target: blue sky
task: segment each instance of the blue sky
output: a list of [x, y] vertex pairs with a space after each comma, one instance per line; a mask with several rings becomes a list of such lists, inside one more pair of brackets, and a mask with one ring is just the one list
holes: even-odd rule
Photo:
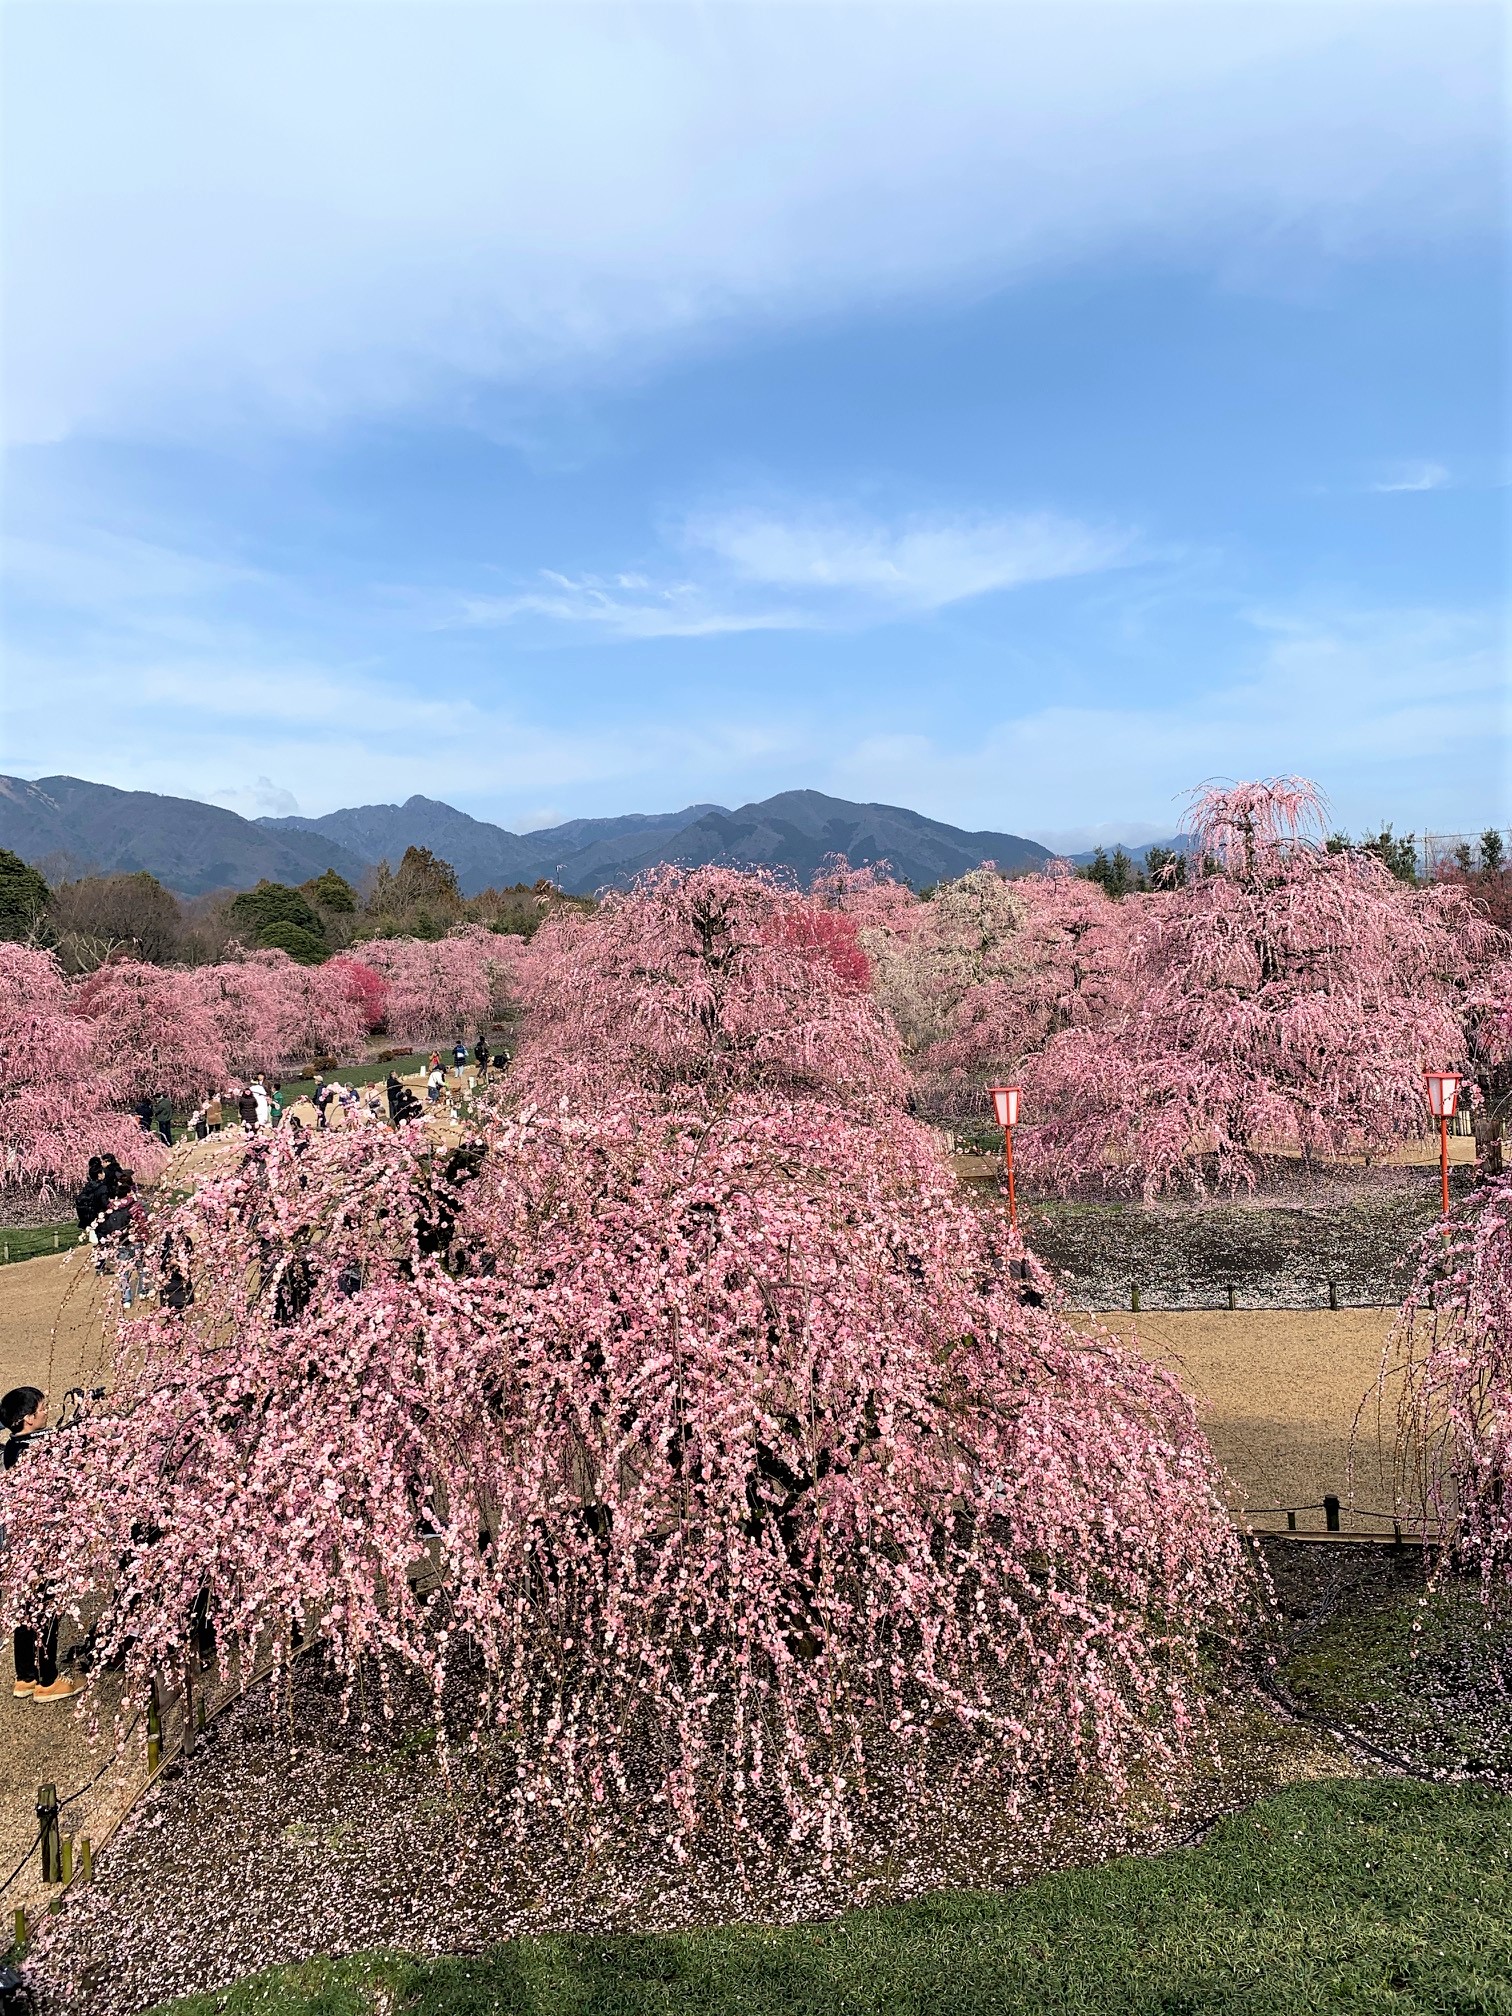
[[1504, 21], [1496, 7], [1390, 5], [833, 6], [163, 5], [13, 0], [4, 20], [5, 666], [0, 766], [25, 776], [60, 771], [268, 812], [432, 794], [513, 826], [809, 786], [1071, 844], [1169, 833], [1186, 789], [1204, 778], [1301, 770], [1322, 782], [1341, 824], [1456, 831], [1512, 822], [1507, 616]]

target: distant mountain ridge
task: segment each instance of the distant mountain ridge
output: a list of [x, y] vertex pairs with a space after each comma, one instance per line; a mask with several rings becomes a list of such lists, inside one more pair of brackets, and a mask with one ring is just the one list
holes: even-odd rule
[[625, 884], [658, 863], [764, 865], [808, 879], [829, 855], [843, 854], [856, 866], [884, 863], [916, 888], [955, 876], [991, 859], [1006, 873], [1031, 872], [1050, 858], [1048, 848], [1010, 832], [962, 830], [901, 807], [849, 801], [804, 789], [732, 809], [701, 802], [677, 812], [576, 820], [522, 835], [417, 794], [403, 804], [345, 808], [316, 818], [280, 817], [251, 820], [199, 801], [123, 790], [62, 776], [31, 781], [0, 777], [0, 845], [56, 874], [148, 871], [182, 894], [251, 887], [260, 879], [298, 883], [331, 867], [356, 882], [382, 858], [396, 866], [408, 846], [426, 847], [455, 866], [464, 893], [547, 877], [574, 894]]
[[249, 888], [262, 879], [298, 884], [332, 867], [350, 879], [363, 876], [368, 865], [360, 856], [321, 833], [272, 833], [228, 810], [194, 800], [115, 788], [65, 776], [28, 780], [0, 775], [0, 844], [59, 879], [84, 873], [132, 873], [145, 870], [182, 895], [195, 895], [221, 888]]
[[521, 835], [417, 794], [401, 805], [373, 805], [339, 810], [316, 818], [292, 817], [262, 818], [252, 822], [270, 831], [318, 833], [374, 863], [383, 858], [396, 865], [409, 845], [428, 848], [455, 868], [464, 894], [473, 895], [486, 888], [546, 877], [561, 881], [560, 870], [571, 860], [577, 872], [574, 890], [599, 864], [584, 858], [598, 850], [612, 879], [616, 844], [627, 840], [634, 849], [658, 835], [671, 836], [718, 807], [701, 804], [678, 813], [622, 815], [603, 819], [579, 819]]

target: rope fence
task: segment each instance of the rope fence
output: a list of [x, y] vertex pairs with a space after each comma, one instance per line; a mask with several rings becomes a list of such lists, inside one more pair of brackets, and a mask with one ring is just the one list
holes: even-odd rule
[[[1284, 1534], [1273, 1531], [1256, 1531], [1257, 1539], [1297, 1538], [1307, 1540], [1332, 1539], [1388, 1545], [1397, 1550], [1410, 1546], [1430, 1546], [1438, 1537], [1423, 1519], [1404, 1518], [1400, 1513], [1384, 1513], [1344, 1503], [1338, 1495], [1329, 1493], [1320, 1500], [1302, 1504], [1242, 1507], [1243, 1518], [1286, 1516], [1287, 1526]], [[1298, 1514], [1323, 1512], [1325, 1525], [1322, 1533], [1300, 1531], [1297, 1525]], [[1376, 1530], [1361, 1531], [1343, 1526], [1345, 1513], [1352, 1519], [1380, 1522]], [[1384, 1528], [1391, 1527], [1389, 1541]]]

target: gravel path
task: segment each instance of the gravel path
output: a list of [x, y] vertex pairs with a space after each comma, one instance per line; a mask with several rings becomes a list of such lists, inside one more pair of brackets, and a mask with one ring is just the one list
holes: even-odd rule
[[[1237, 1306], [1255, 1308], [1328, 1308], [1331, 1281], [1340, 1307], [1398, 1304], [1413, 1275], [1418, 1245], [1438, 1219], [1437, 1170], [1397, 1166], [1319, 1171], [1310, 1176], [1288, 1164], [1269, 1187], [1237, 1200], [1165, 1201], [1149, 1206], [1119, 1202], [1020, 1199], [1020, 1219], [1028, 1246], [1058, 1273], [1068, 1295], [1081, 1306], [1130, 1309], [1132, 1287], [1137, 1287], [1144, 1310], [1222, 1308], [1232, 1288]], [[983, 1203], [999, 1195], [996, 1166], [976, 1158], [958, 1157], [955, 1165]], [[1473, 1168], [1459, 1165], [1452, 1173], [1456, 1191], [1469, 1190]]]

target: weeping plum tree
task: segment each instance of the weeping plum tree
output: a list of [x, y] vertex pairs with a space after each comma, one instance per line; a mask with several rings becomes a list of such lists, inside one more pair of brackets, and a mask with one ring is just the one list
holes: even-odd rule
[[164, 1094], [175, 1100], [192, 1101], [225, 1082], [228, 1064], [214, 1021], [187, 973], [133, 959], [111, 957], [75, 985], [71, 993], [72, 1007], [90, 1024], [96, 1059], [123, 1098], [129, 1101]]
[[1498, 1609], [1512, 1608], [1512, 1179], [1482, 1185], [1451, 1221], [1447, 1240], [1435, 1231], [1397, 1329], [1405, 1369], [1399, 1414], [1399, 1486], [1402, 1497], [1444, 1536], [1456, 1558], [1480, 1574], [1483, 1598]]
[[[277, 1641], [292, 1614], [323, 1633], [352, 1679], [404, 1661], [501, 1725], [505, 1829], [640, 1827], [682, 1852], [712, 1828], [753, 1864], [787, 1840], [841, 1846], [860, 1802], [977, 1780], [1011, 1802], [1055, 1776], [1094, 1769], [1113, 1785], [1180, 1752], [1201, 1714], [1200, 1646], [1231, 1627], [1242, 1585], [1240, 1548], [1191, 1407], [1167, 1376], [1025, 1298], [1001, 1224], [961, 1203], [936, 1139], [896, 1108], [904, 1074], [847, 929], [767, 878], [706, 870], [660, 875], [579, 926], [542, 928], [525, 984], [536, 1020], [523, 1083], [461, 1149], [438, 1148], [424, 1126], [361, 1126], [296, 1147], [279, 1135], [183, 1203], [165, 1235], [196, 1296], [137, 1322], [105, 1407], [6, 1477], [0, 1595], [18, 1612], [103, 1591], [98, 1647], [136, 1682], [177, 1666], [203, 1591], [228, 1656]], [[422, 1606], [409, 1579], [423, 1556], [439, 1587]]]
[[[464, 1691], [504, 1727], [505, 1827], [522, 1840], [535, 1824], [644, 1827], [681, 1852], [709, 1825], [754, 1858], [787, 1840], [841, 1846], [860, 1798], [976, 1780], [1012, 1802], [1049, 1776], [1095, 1769], [1112, 1785], [1179, 1752], [1201, 1714], [1200, 1641], [1232, 1623], [1241, 1555], [1193, 1409], [1165, 1374], [1021, 1301], [999, 1228], [960, 1202], [931, 1137], [902, 1118], [871, 1125], [831, 1103], [741, 1095], [722, 1109], [630, 1106], [495, 1118], [475, 1144], [429, 1153], [423, 1126], [355, 1128], [295, 1151], [279, 1136], [182, 1205], [168, 1232], [196, 1299], [136, 1322], [107, 1406], [6, 1475], [0, 1593], [15, 1615], [105, 1591], [97, 1644], [136, 1684], [180, 1667], [197, 1598], [208, 1592], [225, 1658], [278, 1640], [292, 1616], [321, 1631], [349, 1677], [397, 1659]], [[440, 1590], [419, 1605], [408, 1577], [426, 1555]]]
[[1198, 793], [1189, 820], [1203, 864], [1184, 886], [1137, 899], [1110, 968], [1104, 1012], [1055, 1036], [1027, 1067], [1030, 1117], [1019, 1138], [1024, 1166], [1062, 1189], [1092, 1178], [1153, 1193], [1183, 1182], [1231, 1187], [1253, 1179], [1258, 1151], [1279, 1145], [1322, 1154], [1379, 1147], [1424, 1131], [1423, 1066], [1466, 1061], [1465, 1014], [1487, 969], [1506, 956], [1507, 940], [1458, 888], [1404, 886], [1371, 853], [1325, 851], [1319, 795], [1300, 779], [1281, 779]]
[[280, 979], [282, 954], [273, 952], [249, 956], [233, 946], [235, 956], [191, 971], [187, 979], [192, 996], [205, 1009], [217, 1031], [232, 1073], [276, 1073], [286, 1061], [289, 1019]]
[[0, 943], [0, 1190], [49, 1194], [81, 1185], [90, 1155], [109, 1151], [144, 1173], [154, 1173], [164, 1152], [144, 1137], [135, 1120], [122, 1111], [123, 1094], [97, 1060], [93, 1025], [74, 1012], [69, 987], [52, 954], [16, 943]]
[[515, 941], [477, 925], [463, 925], [442, 939], [395, 938], [366, 941], [361, 948], [361, 962], [380, 976], [385, 986], [384, 1015], [389, 1032], [399, 1041], [418, 1043], [450, 1040], [486, 1029], [505, 1010], [516, 951]]
[[954, 948], [964, 944], [965, 959], [956, 951], [962, 980], [942, 991], [938, 1034], [919, 1059], [917, 1067], [936, 1105], [953, 1114], [985, 1108], [985, 1086], [995, 1078], [1021, 1075], [1031, 1057], [1064, 1029], [1095, 1027], [1104, 1017], [1133, 907], [1114, 902], [1099, 884], [1073, 874], [1065, 863], [1054, 863], [1042, 874], [1019, 878], [1006, 888], [991, 930], [979, 934], [957, 900], [948, 904], [934, 928]]
[[518, 1092], [539, 1101], [629, 1095], [717, 1103], [739, 1093], [826, 1098], [857, 1112], [877, 1112], [901, 1103], [908, 1087], [894, 1037], [870, 990], [868, 962], [849, 916], [815, 904], [765, 873], [667, 867], [657, 870], [629, 892], [611, 897], [593, 916], [561, 915], [541, 926], [522, 959], [520, 992], [528, 1031], [516, 1067]]

